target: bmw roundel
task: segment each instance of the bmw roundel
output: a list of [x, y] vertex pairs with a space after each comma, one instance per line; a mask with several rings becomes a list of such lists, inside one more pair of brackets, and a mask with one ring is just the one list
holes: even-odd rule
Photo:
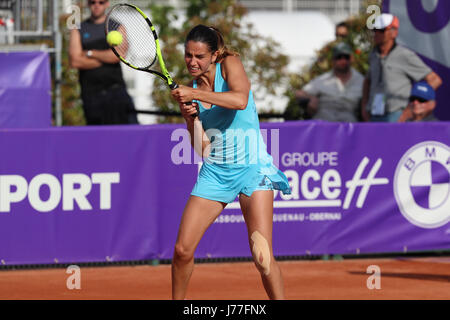
[[414, 225], [424, 228], [436, 228], [446, 224], [450, 221], [450, 148], [446, 145], [442, 143], [433, 141], [426, 141], [418, 144], [410, 148], [403, 156], [397, 166], [394, 179], [394, 194], [400, 210], [403, 216]]

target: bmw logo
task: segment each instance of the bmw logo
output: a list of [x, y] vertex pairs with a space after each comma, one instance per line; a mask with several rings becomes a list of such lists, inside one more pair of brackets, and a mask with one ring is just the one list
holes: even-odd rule
[[450, 148], [446, 145], [439, 142], [431, 141], [427, 141], [416, 145], [409, 149], [400, 160], [395, 171], [394, 184], [394, 194], [400, 210], [403, 216], [414, 225], [424, 228], [436, 228], [446, 224], [450, 221]]

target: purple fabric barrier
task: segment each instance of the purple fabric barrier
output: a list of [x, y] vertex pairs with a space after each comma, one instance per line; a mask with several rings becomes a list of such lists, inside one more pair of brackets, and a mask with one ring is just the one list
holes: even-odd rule
[[51, 126], [51, 82], [49, 56], [44, 52], [14, 52], [10, 53], [0, 53], [0, 128], [43, 128]]
[[442, 78], [443, 84], [437, 91], [435, 115], [442, 120], [450, 120], [450, 108], [448, 108], [448, 102], [450, 99], [450, 48], [448, 44], [450, 40], [450, 1], [446, 0], [429, 1], [411, 0], [403, 0], [399, 1], [383, 0], [383, 12], [389, 12], [399, 17], [400, 26], [399, 29], [398, 41], [402, 44], [418, 53], [425, 63]]
[[[0, 262], [9, 265], [18, 264], [67, 263], [93, 261], [115, 261], [171, 258], [183, 209], [195, 182], [199, 165], [191, 147], [187, 133], [181, 125], [155, 125], [151, 126], [117, 126], [24, 130], [16, 129], [0, 131], [0, 148], [4, 150], [0, 170]], [[275, 194], [273, 242], [275, 255], [343, 254], [415, 251], [450, 248], [450, 123], [364, 124], [305, 122], [262, 123], [263, 136], [267, 136], [268, 149], [290, 181], [293, 191], [291, 196]], [[196, 257], [250, 257], [246, 228], [238, 204], [234, 202], [228, 206], [206, 233], [197, 250]]]
[[158, 182], [155, 178], [157, 145], [150, 135], [154, 132], [145, 127], [133, 126], [119, 127], [60, 128], [33, 130], [22, 130], [16, 129], [0, 131], [0, 143], [3, 153], [0, 169], [0, 258], [4, 264], [62, 263], [96, 261], [115, 261], [149, 259], [156, 257], [158, 249], [157, 228], [157, 198]]
[[[292, 195], [286, 197], [277, 192], [275, 197], [273, 245], [276, 255], [345, 254], [412, 251], [450, 248], [450, 180], [449, 176], [450, 160], [450, 123], [372, 124], [340, 124], [320, 122], [288, 122], [283, 124], [262, 123], [263, 132], [267, 133], [268, 149], [290, 181], [293, 191]], [[237, 202], [229, 205], [206, 233], [196, 252], [197, 257], [250, 257], [246, 228]], [[160, 232], [161, 248], [160, 258], [171, 258], [176, 235], [181, 212], [188, 193], [195, 180], [195, 171], [183, 171], [186, 165], [174, 166], [168, 157], [163, 161], [165, 175], [175, 181], [177, 202], [171, 194], [164, 194], [162, 200], [167, 203], [160, 212], [162, 220]], [[411, 199], [401, 191], [413, 190], [415, 199]], [[428, 215], [435, 218], [424, 223], [421, 219]], [[411, 166], [408, 176], [400, 169]], [[412, 167], [412, 159], [416, 159], [416, 165]], [[407, 208], [401, 212], [400, 205]], [[419, 151], [408, 151], [417, 147]], [[438, 159], [433, 155], [438, 152]]]

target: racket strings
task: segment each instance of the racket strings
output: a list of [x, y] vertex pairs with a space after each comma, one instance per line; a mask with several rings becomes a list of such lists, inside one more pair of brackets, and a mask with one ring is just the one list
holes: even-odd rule
[[125, 5], [121, 5], [112, 9], [108, 16], [106, 23], [107, 34], [111, 31], [117, 31], [121, 34], [123, 39], [121, 43], [113, 48], [127, 62], [135, 67], [148, 69], [156, 61], [157, 49], [154, 35], [149, 26], [146, 20], [135, 8]]

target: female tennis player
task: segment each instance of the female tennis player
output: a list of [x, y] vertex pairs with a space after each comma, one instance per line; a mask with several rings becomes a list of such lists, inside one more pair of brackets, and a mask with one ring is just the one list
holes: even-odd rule
[[[194, 266], [194, 253], [207, 228], [213, 223], [228, 203], [233, 202], [238, 195], [241, 208], [247, 228], [250, 247], [255, 264], [261, 276], [264, 287], [270, 299], [284, 299], [284, 290], [281, 272], [274, 258], [272, 247], [273, 201], [273, 190], [277, 189], [288, 195], [291, 191], [286, 176], [274, 166], [272, 157], [268, 154], [260, 132], [259, 121], [248, 78], [238, 54], [225, 47], [221, 33], [213, 27], [198, 25], [188, 33], [185, 43], [185, 61], [187, 68], [194, 80], [187, 86], [182, 86], [172, 91], [173, 98], [177, 100], [191, 136], [191, 141], [195, 150], [203, 156], [204, 161], [195, 185], [185, 207], [179, 229], [172, 262], [172, 299], [184, 299]], [[198, 110], [200, 115], [194, 118]]]

